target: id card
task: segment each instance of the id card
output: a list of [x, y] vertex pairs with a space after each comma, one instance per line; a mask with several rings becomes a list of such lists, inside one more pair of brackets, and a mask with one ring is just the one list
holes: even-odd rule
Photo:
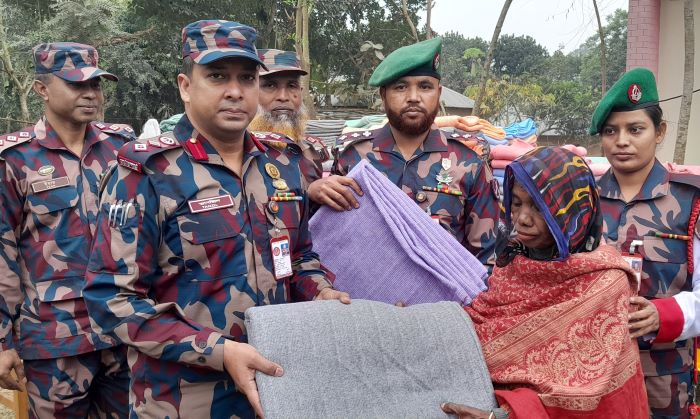
[[275, 278], [279, 280], [293, 275], [291, 256], [291, 252], [289, 240], [288, 236], [281, 236], [270, 240], [271, 248], [271, 252], [273, 257], [273, 261]]
[[622, 257], [627, 261], [631, 268], [634, 272], [637, 284], [637, 293], [640, 289], [641, 282], [642, 264], [643, 260], [641, 255], [638, 253], [630, 254], [632, 253], [622, 253]]

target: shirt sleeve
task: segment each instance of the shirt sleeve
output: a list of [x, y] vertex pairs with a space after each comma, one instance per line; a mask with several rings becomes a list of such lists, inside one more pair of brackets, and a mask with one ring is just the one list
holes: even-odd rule
[[22, 300], [18, 242], [23, 211], [23, 200], [17, 188], [18, 184], [14, 175], [5, 161], [0, 159], [0, 204], [0, 350], [14, 349], [13, 325], [19, 314], [19, 310]]
[[495, 262], [496, 229], [498, 225], [499, 209], [496, 191], [492, 182], [493, 178], [483, 162], [479, 161], [479, 168], [470, 185], [465, 207], [465, 237], [463, 242], [468, 250], [478, 258], [487, 268], [491, 268]]
[[693, 290], [682, 292], [672, 297], [679, 306], [683, 316], [683, 325], [681, 334], [676, 340], [682, 340], [700, 335], [700, 322], [696, 321], [699, 313], [700, 315], [700, 239], [694, 235], [693, 238], [693, 251], [694, 271], [692, 274], [692, 282]]
[[150, 357], [223, 371], [223, 354], [224, 338], [222, 334], [189, 319], [175, 302], [158, 302], [149, 297], [149, 291], [159, 277], [168, 274], [158, 264], [163, 218], [159, 206], [159, 197], [148, 177], [136, 172], [118, 166], [110, 172], [101, 200], [96, 233], [86, 276], [86, 284], [83, 294], [93, 326], [98, 332], [108, 333]]

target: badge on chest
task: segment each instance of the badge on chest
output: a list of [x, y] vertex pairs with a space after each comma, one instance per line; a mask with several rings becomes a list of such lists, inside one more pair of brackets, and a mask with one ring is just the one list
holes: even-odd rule
[[34, 193], [37, 193], [49, 190], [51, 190], [71, 185], [69, 179], [66, 175], [58, 178], [46, 180], [38, 181], [31, 184], [32, 189]]

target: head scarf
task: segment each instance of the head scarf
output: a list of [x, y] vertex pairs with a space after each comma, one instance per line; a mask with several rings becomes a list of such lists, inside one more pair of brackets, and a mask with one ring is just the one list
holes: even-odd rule
[[518, 254], [528, 255], [528, 249], [511, 237], [513, 232], [513, 223], [511, 216], [512, 189], [515, 182], [519, 183], [529, 194], [542, 214], [556, 243], [556, 248], [550, 259], [560, 261], [566, 259], [570, 254], [591, 251], [598, 247], [602, 231], [602, 215], [600, 211], [598, 194], [593, 175], [583, 159], [567, 150], [559, 147], [538, 147], [521, 156], [507, 166], [504, 182], [504, 200], [506, 223], [500, 230], [496, 252], [498, 266], [506, 266]]

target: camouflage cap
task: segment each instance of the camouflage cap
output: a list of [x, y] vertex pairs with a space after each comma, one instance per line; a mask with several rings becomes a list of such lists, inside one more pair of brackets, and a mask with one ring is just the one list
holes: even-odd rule
[[255, 45], [257, 33], [254, 28], [237, 22], [221, 20], [201, 20], [190, 24], [182, 29], [182, 56], [192, 58], [195, 63], [204, 65], [223, 58], [232, 57], [248, 58], [266, 68], [262, 60], [258, 55]]
[[296, 72], [302, 75], [306, 75], [309, 73], [301, 68], [301, 61], [298, 55], [292, 51], [286, 51], [275, 49], [258, 49], [258, 55], [263, 61], [267, 69], [260, 72], [261, 77], [262, 76], [284, 71]]
[[36, 74], [52, 74], [66, 81], [77, 82], [89, 80], [98, 77], [103, 77], [115, 81], [119, 80], [116, 76], [103, 70], [98, 67], [99, 56], [97, 51], [94, 47], [83, 44], [67, 42], [57, 42], [39, 44], [33, 48], [33, 54]]
[[658, 104], [659, 100], [656, 82], [654, 75], [651, 71], [645, 68], [635, 68], [624, 74], [607, 92], [604, 97], [596, 108], [593, 114], [589, 134], [594, 135], [600, 133], [611, 112], [620, 112], [638, 110], [653, 106]]

